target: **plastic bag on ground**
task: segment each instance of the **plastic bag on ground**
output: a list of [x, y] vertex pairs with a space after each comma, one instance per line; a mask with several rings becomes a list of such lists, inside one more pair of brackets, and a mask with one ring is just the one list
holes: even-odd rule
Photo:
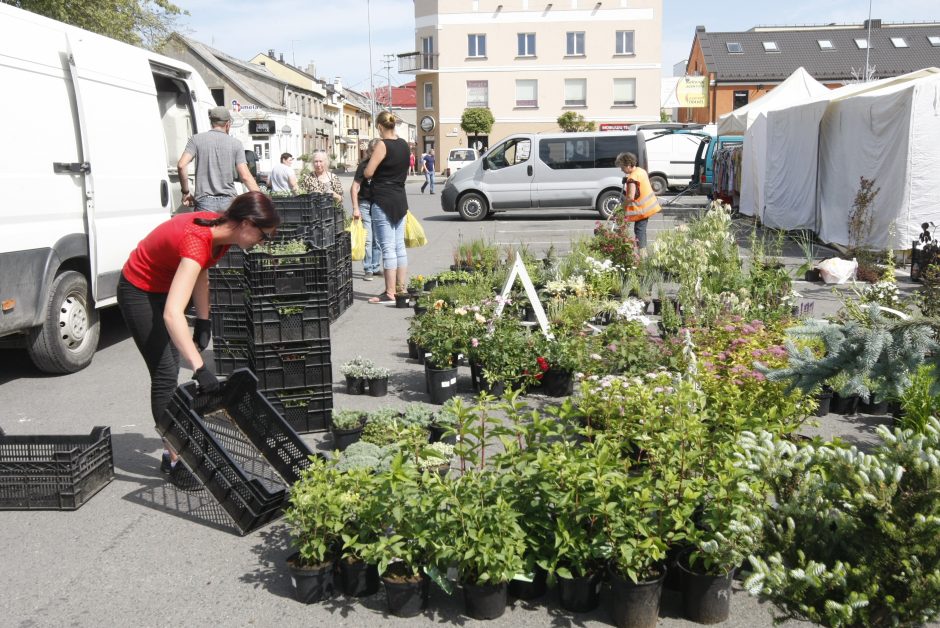
[[848, 260], [837, 258], [829, 258], [819, 263], [817, 267], [825, 284], [843, 284], [855, 279], [858, 266], [856, 259]]

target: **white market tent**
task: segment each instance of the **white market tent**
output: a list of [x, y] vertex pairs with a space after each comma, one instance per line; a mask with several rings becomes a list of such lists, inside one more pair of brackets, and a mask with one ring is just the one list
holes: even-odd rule
[[819, 231], [817, 187], [819, 125], [830, 103], [875, 90], [939, 73], [940, 69], [928, 68], [907, 74], [865, 83], [855, 83], [831, 90], [820, 96], [786, 108], [768, 111], [766, 115], [766, 167], [763, 191], [763, 201], [758, 213], [764, 223], [770, 227], [787, 230], [805, 229]]
[[830, 91], [800, 67], [783, 82], [763, 97], [719, 118], [718, 135], [744, 135], [741, 170], [741, 184], [739, 210], [743, 214], [761, 216], [764, 198], [764, 183], [769, 169], [783, 167], [767, 160], [767, 113], [774, 110], [784, 109], [811, 99], [820, 98]]
[[869, 239], [864, 244], [871, 247], [905, 249], [919, 236], [921, 222], [940, 221], [940, 74], [931, 71], [927, 76], [895, 84], [830, 103], [820, 123], [817, 192], [819, 204], [819, 237], [824, 241], [849, 246], [848, 223], [861, 177], [875, 180], [875, 188], [881, 188], [872, 205], [872, 224]]

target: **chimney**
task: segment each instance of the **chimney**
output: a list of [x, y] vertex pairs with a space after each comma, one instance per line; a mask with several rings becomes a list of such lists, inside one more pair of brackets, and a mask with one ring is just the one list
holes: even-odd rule
[[284, 62], [284, 57], [283, 53], [280, 53], [279, 56], [279, 62], [283, 64]]
[[[871, 22], [870, 27], [873, 29], [882, 28], [882, 19], [871, 19], [870, 22]], [[869, 20], [866, 19], [863, 23], [863, 28], [868, 29], [869, 27]]]
[[268, 52], [268, 56], [272, 58], [273, 59], [275, 55], [275, 53], [274, 49], [269, 49]]
[[342, 89], [342, 82], [341, 77], [338, 76], [333, 79], [334, 88], [337, 93], [341, 93]]
[[696, 26], [696, 32], [706, 32], [706, 29], [704, 25], [700, 25]]

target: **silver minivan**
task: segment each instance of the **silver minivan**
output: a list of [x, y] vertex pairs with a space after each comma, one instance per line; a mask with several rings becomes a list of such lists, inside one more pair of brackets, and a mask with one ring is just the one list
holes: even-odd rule
[[442, 209], [446, 212], [458, 212], [464, 220], [477, 221], [494, 212], [531, 209], [596, 209], [605, 219], [621, 201], [623, 173], [614, 164], [616, 156], [623, 152], [631, 152], [637, 155], [640, 167], [646, 167], [646, 153], [643, 138], [635, 132], [584, 132], [579, 133], [523, 134], [511, 135], [493, 146], [479, 159], [466, 166], [449, 178], [441, 194]]

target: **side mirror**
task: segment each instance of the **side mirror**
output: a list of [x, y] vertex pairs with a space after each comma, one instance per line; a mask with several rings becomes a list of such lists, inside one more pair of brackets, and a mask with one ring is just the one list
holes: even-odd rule
[[485, 158], [482, 161], [482, 169], [487, 171], [490, 167], [489, 160]]

